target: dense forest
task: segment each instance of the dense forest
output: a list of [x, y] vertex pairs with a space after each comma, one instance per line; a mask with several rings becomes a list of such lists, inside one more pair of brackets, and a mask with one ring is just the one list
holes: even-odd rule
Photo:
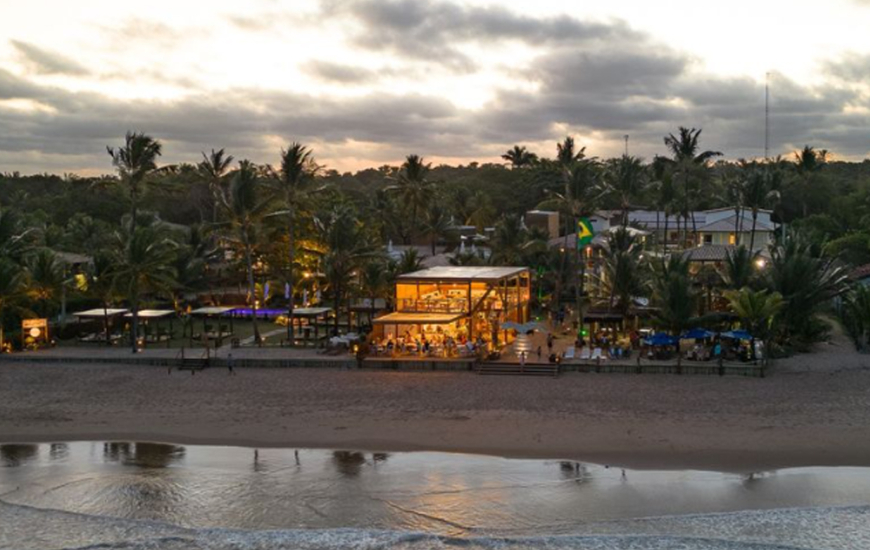
[[[664, 138], [661, 155], [648, 160], [629, 156], [601, 160], [568, 138], [554, 146], [552, 158], [539, 158], [519, 145], [504, 153], [504, 163], [432, 166], [419, 156], [410, 154], [403, 164], [342, 173], [317, 164], [314, 152], [296, 142], [275, 153], [274, 164], [256, 165], [221, 150], [204, 152], [198, 164], [160, 165], [161, 143], [148, 135], [130, 133], [119, 147], [108, 147], [105, 177], [4, 174], [0, 178], [0, 312], [8, 328], [27, 315], [55, 316], [62, 297], [90, 304], [125, 303], [136, 309], [143, 303], [170, 303], [178, 309], [198, 290], [221, 285], [245, 286], [248, 300], [280, 303], [283, 297], [264, 290], [291, 287], [297, 300], [304, 290], [304, 273], [320, 273], [325, 297], [339, 310], [350, 297], [387, 297], [395, 275], [419, 268], [421, 259], [412, 250], [397, 261], [384, 256], [385, 243], [445, 244], [458, 265], [481, 263], [530, 265], [535, 271], [539, 309], [570, 301], [582, 264], [546, 247], [546, 238], [522, 224], [522, 213], [538, 207], [562, 211], [567, 231], [577, 217], [599, 210], [657, 209], [683, 217], [693, 210], [721, 207], [770, 210], [781, 227], [771, 273], [748, 276], [742, 285], [728, 289], [728, 273], [722, 273], [716, 291], [746, 291], [730, 298], [735, 310], [748, 298], [769, 299], [767, 320], [792, 317], [793, 325], [775, 332], [783, 346], [811, 342], [825, 332], [818, 325], [797, 327], [848, 290], [842, 274], [870, 260], [870, 159], [859, 163], [830, 160], [832, 154], [806, 147], [789, 155], [765, 161], [725, 161], [720, 153], [700, 149], [701, 130], [683, 128]], [[609, 248], [609, 307], [628, 311], [631, 296], [649, 294], [660, 306], [659, 325], [670, 331], [681, 330], [704, 307], [696, 305], [698, 281], [691, 281], [685, 266], [649, 265], [634, 242], [614, 242]], [[457, 225], [493, 227], [486, 256], [457, 253]], [[82, 253], [94, 259], [74, 281], [55, 253]], [[858, 297], [849, 299], [855, 311], [847, 325], [861, 342], [867, 338]], [[776, 280], [776, 269], [792, 269], [791, 276], [829, 287], [792, 288], [794, 281]], [[680, 299], [667, 287], [681, 276], [686, 290]], [[689, 304], [678, 322], [669, 300]], [[784, 240], [783, 226], [792, 239]]]

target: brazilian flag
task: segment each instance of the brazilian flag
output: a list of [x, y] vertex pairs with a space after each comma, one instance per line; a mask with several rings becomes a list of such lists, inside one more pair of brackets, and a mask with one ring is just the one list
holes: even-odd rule
[[577, 226], [577, 244], [578, 248], [582, 248], [588, 246], [592, 241], [594, 237], [594, 229], [589, 219], [585, 217], [578, 219]]

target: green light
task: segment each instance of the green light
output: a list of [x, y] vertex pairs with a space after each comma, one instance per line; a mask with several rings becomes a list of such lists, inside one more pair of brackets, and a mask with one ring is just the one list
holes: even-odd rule
[[585, 329], [581, 329], [580, 334], [582, 336], [588, 336], [588, 331]]

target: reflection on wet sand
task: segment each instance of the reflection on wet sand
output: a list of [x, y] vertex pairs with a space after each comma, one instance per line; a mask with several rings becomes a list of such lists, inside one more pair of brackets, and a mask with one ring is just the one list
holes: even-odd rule
[[185, 448], [180, 446], [152, 443], [128, 443], [108, 442], [103, 444], [103, 457], [108, 462], [121, 462], [125, 465], [132, 465], [144, 468], [164, 468], [183, 459], [185, 454]]
[[38, 455], [38, 445], [26, 444], [0, 444], [0, 460], [3, 466], [12, 467], [19, 466], [31, 460], [35, 459]]
[[578, 522], [636, 517], [804, 506], [825, 506], [867, 503], [870, 492], [870, 470], [852, 468], [806, 469], [736, 475], [711, 472], [625, 470], [570, 461], [513, 460], [490, 457], [436, 453], [377, 453], [342, 450], [338, 451], [182, 446], [160, 444], [115, 442], [41, 445], [0, 445], [0, 488], [5, 502], [95, 515], [164, 521], [187, 527], [223, 527], [247, 529], [334, 528], [398, 529], [461, 536], [486, 534], [568, 533]]

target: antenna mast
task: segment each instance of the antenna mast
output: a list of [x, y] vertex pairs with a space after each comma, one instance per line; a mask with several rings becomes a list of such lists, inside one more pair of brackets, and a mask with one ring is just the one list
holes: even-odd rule
[[627, 133], [625, 136], [624, 134], [625, 148], [625, 155], [627, 158], [629, 151], [629, 136]]
[[765, 76], [765, 119], [764, 142], [764, 159], [769, 160], [769, 77], [770, 73], [768, 71]]

